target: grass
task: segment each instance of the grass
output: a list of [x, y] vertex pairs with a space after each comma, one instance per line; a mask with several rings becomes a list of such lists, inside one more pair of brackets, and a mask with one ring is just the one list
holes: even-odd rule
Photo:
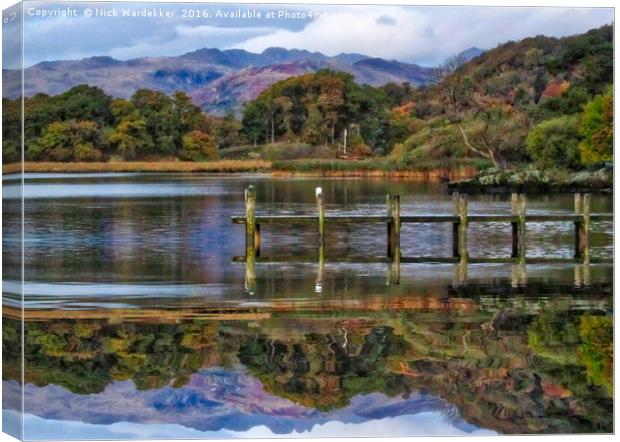
[[432, 160], [421, 161], [413, 165], [397, 162], [390, 158], [375, 158], [366, 160], [327, 160], [319, 159], [313, 160], [309, 159], [303, 160], [275, 161], [271, 163], [272, 172], [276, 173], [332, 175], [373, 176], [424, 176], [430, 178], [444, 176], [474, 176], [481, 168], [479, 163], [465, 159], [461, 159], [457, 162], [438, 161]]
[[[24, 171], [32, 173], [42, 172], [55, 173], [123, 172], [198, 172], [219, 173], [250, 172], [265, 171], [270, 169], [270, 163], [262, 160], [218, 160], [220, 161], [200, 162], [172, 161], [159, 161], [155, 162], [143, 161], [103, 162], [72, 162], [68, 163], [56, 162], [24, 162]], [[18, 173], [21, 169], [21, 163], [3, 165], [3, 174]]]
[[[434, 179], [448, 177], [452, 179], [460, 179], [474, 176], [482, 168], [475, 160], [465, 159], [450, 161], [428, 160], [418, 161], [414, 165], [398, 162], [391, 158], [384, 157], [364, 160], [318, 159], [298, 159], [269, 161], [258, 159], [226, 159], [204, 162], [194, 162], [167, 160], [151, 161], [69, 162], [24, 162], [24, 171], [31, 173], [80, 173], [113, 172], [207, 173], [271, 172], [275, 175], [342, 176], [389, 176], [418, 179]], [[21, 163], [3, 165], [3, 174], [20, 173]]]

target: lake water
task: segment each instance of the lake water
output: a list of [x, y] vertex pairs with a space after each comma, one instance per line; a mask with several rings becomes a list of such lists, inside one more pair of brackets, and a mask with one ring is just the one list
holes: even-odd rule
[[[256, 185], [258, 214], [315, 214], [314, 188], [323, 187], [328, 213], [385, 214], [386, 193], [400, 194], [402, 215], [452, 214], [452, 199], [442, 185], [383, 179], [273, 178], [265, 175], [33, 174], [26, 177], [24, 213], [25, 321], [25, 437], [29, 439], [260, 437], [285, 436], [368, 436], [604, 432], [613, 431], [612, 340], [612, 264], [556, 265], [469, 264], [465, 277], [455, 264], [401, 264], [397, 281], [392, 264], [329, 262], [346, 256], [377, 257], [386, 255], [386, 225], [328, 226], [326, 263], [293, 261], [257, 264], [249, 282], [246, 264], [232, 260], [244, 254], [244, 226], [231, 224], [231, 216], [244, 214], [244, 188]], [[19, 254], [14, 253], [21, 204], [14, 181], [5, 177], [3, 209], [4, 281], [4, 420], [10, 425], [15, 419], [19, 393], [19, 323], [6, 313], [19, 308]], [[312, 226], [262, 226], [261, 257], [317, 257], [318, 234]], [[420, 224], [403, 226], [400, 246], [404, 256], [450, 256], [452, 252], [451, 224]], [[528, 223], [527, 254], [532, 257], [573, 257], [573, 223]], [[506, 223], [472, 223], [468, 233], [469, 256], [474, 258], [511, 256], [511, 229]], [[572, 214], [573, 195], [529, 196], [528, 214]], [[613, 254], [613, 227], [611, 221], [593, 223], [590, 241], [592, 259], [610, 259]], [[471, 214], [509, 214], [510, 195], [470, 196]], [[592, 213], [612, 213], [612, 196], [592, 195]]]

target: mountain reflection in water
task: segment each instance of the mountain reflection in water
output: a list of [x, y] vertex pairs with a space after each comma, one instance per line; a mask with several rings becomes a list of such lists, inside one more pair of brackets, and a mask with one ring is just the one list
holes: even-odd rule
[[[605, 313], [611, 305], [604, 299], [555, 296], [550, 300], [527, 300], [502, 308], [501, 300], [487, 307], [474, 298], [385, 310], [370, 303], [366, 308], [323, 311], [317, 309], [245, 310], [238, 320], [226, 310], [207, 319], [175, 320], [173, 311], [158, 319], [139, 320], [78, 318], [34, 320], [25, 322], [25, 407], [28, 413], [42, 418], [98, 424], [125, 422], [145, 424], [175, 424], [205, 432], [245, 432], [262, 425], [275, 434], [300, 433], [333, 421], [354, 424], [381, 419], [431, 412], [441, 415], [448, 434], [454, 427], [466, 432], [482, 428], [504, 433], [543, 433], [610, 432], [612, 428], [612, 317]], [[5, 390], [18, 394], [18, 385], [11, 374], [11, 366], [17, 371], [18, 356], [4, 349]], [[19, 322], [5, 318], [6, 335], [18, 337]], [[29, 438], [38, 438], [34, 427]]]
[[[42, 175], [26, 175], [24, 235], [25, 282], [22, 300], [19, 244], [21, 201], [9, 198], [3, 201], [3, 382], [4, 426], [19, 425], [20, 395], [24, 394], [25, 437], [30, 440], [305, 436], [390, 436], [516, 433], [597, 433], [613, 431], [613, 322], [612, 265], [577, 265], [468, 265], [466, 279], [457, 278], [452, 264], [401, 264], [397, 285], [390, 280], [390, 264], [318, 263], [256, 264], [253, 291], [246, 290], [246, 266], [231, 259], [243, 253], [243, 227], [232, 225], [230, 217], [244, 212], [243, 191], [250, 184], [256, 185], [260, 213], [315, 214], [314, 187], [323, 187], [329, 213], [384, 214], [386, 193], [401, 195], [401, 214], [451, 214], [452, 198], [438, 184], [381, 179], [281, 179], [260, 175], [225, 176], [136, 174]], [[385, 256], [386, 226], [335, 226], [327, 231], [327, 256]], [[573, 223], [528, 223], [528, 256], [572, 257]], [[419, 225], [403, 227], [401, 247], [406, 256], [452, 256], [451, 226]], [[261, 257], [316, 254], [317, 234], [313, 228], [265, 227]], [[467, 237], [472, 258], [510, 256], [510, 226], [499, 223], [472, 224]], [[573, 214], [573, 195], [536, 195], [528, 199], [528, 213]], [[593, 223], [590, 241], [592, 258], [612, 258], [614, 226], [607, 221]], [[510, 195], [471, 195], [471, 213], [510, 213]], [[614, 207], [610, 195], [592, 195], [592, 213], [610, 213]], [[24, 336], [24, 384], [21, 388], [21, 307], [25, 307]]]

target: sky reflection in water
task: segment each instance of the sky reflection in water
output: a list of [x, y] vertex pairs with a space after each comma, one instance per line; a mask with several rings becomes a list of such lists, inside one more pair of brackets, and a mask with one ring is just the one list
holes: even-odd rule
[[[386, 192], [400, 193], [404, 214], [451, 213], [451, 199], [440, 186], [388, 180], [269, 179], [263, 176], [213, 177], [194, 175], [50, 175], [31, 176], [26, 187], [26, 304], [32, 315], [25, 325], [25, 416], [29, 439], [214, 437], [450, 435], [455, 434], [610, 432], [612, 415], [611, 350], [612, 320], [611, 265], [592, 266], [585, 286], [572, 265], [528, 266], [526, 280], [514, 281], [512, 265], [469, 265], [467, 282], [455, 283], [453, 265], [402, 265], [399, 285], [390, 284], [388, 265], [328, 264], [320, 271], [316, 264], [257, 265], [255, 290], [250, 296], [245, 288], [245, 267], [230, 260], [243, 252], [243, 231], [229, 217], [243, 212], [243, 189], [250, 183], [257, 184], [260, 213], [314, 213], [314, 186], [323, 186], [329, 210], [366, 214], [384, 213]], [[340, 227], [328, 230], [329, 256], [385, 254], [385, 230], [378, 225], [355, 229]], [[289, 228], [270, 228], [262, 232], [265, 256], [316, 253], [316, 232]], [[450, 255], [451, 239], [442, 226], [419, 225], [403, 231], [403, 253], [411, 256]], [[571, 256], [573, 226], [537, 224], [529, 230], [528, 255]], [[470, 229], [471, 256], [507, 256], [510, 244], [507, 226], [491, 224]], [[13, 275], [19, 263], [8, 251], [13, 244], [5, 235], [4, 307], [20, 306]], [[4, 351], [5, 405], [19, 396], [19, 353]], [[532, 197], [528, 203], [532, 212], [572, 213], [571, 195]], [[510, 196], [472, 196], [470, 206], [473, 213], [508, 213]], [[613, 242], [611, 222], [593, 226], [592, 256], [609, 257]], [[18, 228], [17, 208], [8, 199], [3, 217], [9, 230]], [[5, 316], [8, 349], [17, 347], [18, 323]], [[593, 212], [611, 212], [611, 197], [593, 196]], [[4, 420], [9, 424], [16, 414], [4, 409]], [[322, 293], [315, 292], [320, 272]]]

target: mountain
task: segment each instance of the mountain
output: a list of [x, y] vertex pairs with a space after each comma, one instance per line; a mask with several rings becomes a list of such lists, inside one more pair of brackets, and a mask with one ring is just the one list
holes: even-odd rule
[[[254, 53], [239, 49], [224, 50], [205, 48], [174, 57], [144, 57], [124, 61], [105, 56], [90, 57], [78, 60], [46, 61], [25, 69], [25, 95], [32, 96], [38, 93], [56, 95], [82, 83], [100, 87], [111, 96], [129, 98], [137, 89], [146, 88], [169, 93], [179, 90], [190, 94], [198, 104], [207, 110], [221, 112], [229, 108], [238, 108], [246, 101], [254, 98], [264, 89], [275, 82], [293, 76], [326, 68], [349, 72], [361, 83], [377, 86], [392, 82], [400, 83], [407, 82], [415, 86], [431, 82], [434, 70], [412, 64], [369, 57], [355, 53], [330, 56], [305, 50], [271, 47], [260, 53]], [[20, 72], [15, 70], [3, 70], [5, 96], [15, 98], [21, 94]]]
[[354, 63], [354, 75], [359, 82], [374, 85], [382, 85], [390, 82], [403, 83], [403, 79], [410, 79], [411, 85], [417, 85], [430, 83], [434, 80], [435, 68], [422, 67], [417, 65], [404, 63], [393, 60], [389, 61], [379, 58], [368, 58]]
[[[347, 406], [329, 411], [319, 411], [269, 393], [258, 380], [240, 371], [228, 371], [217, 368], [211, 368], [192, 375], [187, 385], [177, 388], [169, 386], [156, 389], [138, 389], [132, 381], [114, 382], [97, 394], [77, 394], [56, 385], [36, 386], [32, 384], [27, 385], [27, 395], [33, 399], [28, 410], [30, 414], [49, 419], [65, 421], [74, 420], [101, 425], [109, 425], [119, 422], [150, 424], [174, 424], [204, 432], [222, 431], [229, 432], [244, 432], [263, 425], [275, 434], [308, 433], [314, 428], [328, 423], [358, 424], [375, 421], [388, 417], [392, 419], [406, 418], [410, 419], [417, 414], [434, 413], [442, 417], [444, 424], [470, 432], [475, 429], [460, 418], [456, 408], [439, 397], [421, 392], [413, 392], [407, 397], [399, 396], [389, 397], [381, 393], [362, 394], [354, 397]], [[18, 384], [14, 381], [7, 381], [4, 386], [11, 397], [17, 395]]]
[[486, 52], [486, 50], [475, 47], [471, 47], [471, 48], [465, 50], [459, 53], [457, 56], [465, 62], [469, 61], [478, 56]]

